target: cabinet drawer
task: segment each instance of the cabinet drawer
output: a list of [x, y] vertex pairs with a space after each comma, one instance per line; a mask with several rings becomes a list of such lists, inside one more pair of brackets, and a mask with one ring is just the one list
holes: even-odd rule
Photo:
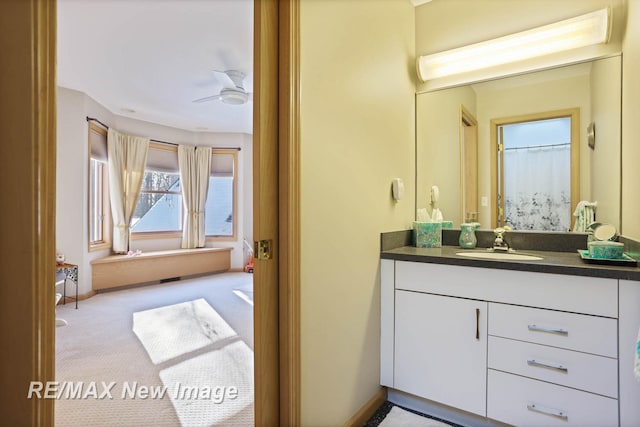
[[617, 319], [599, 317], [548, 310], [491, 303], [489, 307], [489, 324], [488, 331], [489, 335], [515, 339], [530, 342], [590, 353], [613, 358], [617, 358]]
[[545, 427], [549, 426], [580, 427], [609, 427], [618, 426], [618, 401], [610, 398], [527, 378], [496, 371], [489, 369], [488, 374], [488, 394], [487, 417], [517, 426], [528, 426]]
[[616, 318], [618, 314], [618, 281], [613, 279], [494, 269], [445, 265], [415, 262], [396, 261], [395, 282], [396, 289], [401, 289], [489, 301], [544, 308]]
[[541, 380], [603, 395], [614, 398], [618, 398], [618, 372], [617, 359], [609, 358], [563, 349], [490, 336], [488, 342], [488, 367], [493, 369]]

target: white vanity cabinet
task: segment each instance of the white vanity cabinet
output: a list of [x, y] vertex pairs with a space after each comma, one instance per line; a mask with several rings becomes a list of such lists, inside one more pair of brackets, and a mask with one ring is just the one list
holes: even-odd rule
[[[636, 341], [630, 336], [636, 333], [640, 300], [640, 284], [626, 285], [629, 303], [623, 302], [616, 279], [529, 272], [383, 259], [381, 263], [381, 384], [408, 394], [441, 404], [504, 423], [521, 426], [639, 426], [640, 383], [634, 384], [632, 372], [622, 379], [621, 362], [625, 360], [625, 369], [632, 370], [631, 349], [620, 358], [622, 339], [628, 347]], [[619, 304], [621, 317], [625, 306], [634, 327], [619, 324]]]
[[487, 303], [485, 302], [400, 290], [396, 290], [394, 386], [409, 393], [480, 415], [486, 416], [486, 378], [487, 332], [486, 323]]

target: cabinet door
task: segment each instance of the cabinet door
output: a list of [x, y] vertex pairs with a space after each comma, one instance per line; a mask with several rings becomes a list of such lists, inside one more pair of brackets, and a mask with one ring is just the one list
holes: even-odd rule
[[487, 307], [487, 302], [398, 290], [396, 294], [395, 327], [395, 388], [431, 400], [484, 416], [486, 415]]

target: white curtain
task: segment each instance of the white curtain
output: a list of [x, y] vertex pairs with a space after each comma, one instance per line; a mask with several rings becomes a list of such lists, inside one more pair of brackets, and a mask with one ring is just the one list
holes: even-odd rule
[[113, 222], [113, 253], [125, 253], [129, 250], [130, 226], [140, 190], [144, 172], [149, 143], [149, 138], [121, 134], [113, 129], [109, 129], [107, 142], [108, 148], [109, 188]]
[[505, 222], [515, 229], [522, 230], [569, 231], [571, 219], [570, 154], [570, 145], [545, 148], [515, 149], [504, 151], [504, 172]]
[[194, 147], [181, 144], [178, 148], [178, 157], [182, 192], [185, 211], [183, 226], [182, 248], [196, 248], [205, 246], [205, 208], [211, 171], [211, 147]]

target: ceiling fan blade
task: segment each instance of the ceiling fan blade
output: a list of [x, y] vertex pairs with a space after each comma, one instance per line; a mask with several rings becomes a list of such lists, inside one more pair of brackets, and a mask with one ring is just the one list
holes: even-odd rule
[[220, 95], [212, 95], [214, 96], [210, 96], [198, 99], [191, 101], [194, 103], [200, 103], [209, 101], [214, 100], [220, 99]]
[[214, 73], [219, 82], [222, 83], [223, 87], [228, 88], [232, 88], [236, 87], [235, 83], [234, 82], [229, 75], [225, 72], [214, 70]]

